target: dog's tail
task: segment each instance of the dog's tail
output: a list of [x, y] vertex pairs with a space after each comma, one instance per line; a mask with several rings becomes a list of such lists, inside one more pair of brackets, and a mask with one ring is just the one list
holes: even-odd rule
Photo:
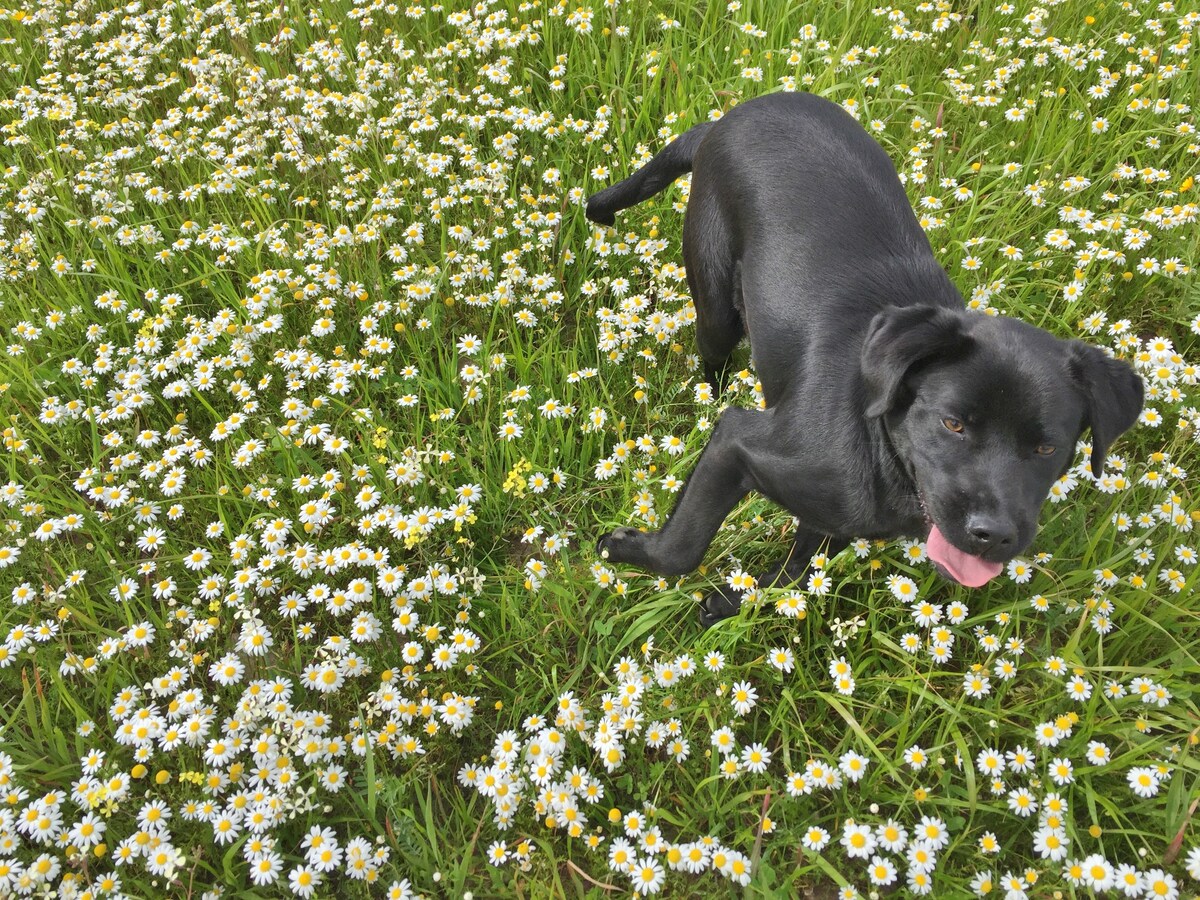
[[661, 191], [683, 174], [691, 171], [695, 152], [714, 122], [703, 122], [693, 127], [675, 139], [641, 168], [627, 178], [589, 197], [586, 202], [586, 217], [597, 224], [612, 226], [615, 222], [615, 212], [636, 205]]

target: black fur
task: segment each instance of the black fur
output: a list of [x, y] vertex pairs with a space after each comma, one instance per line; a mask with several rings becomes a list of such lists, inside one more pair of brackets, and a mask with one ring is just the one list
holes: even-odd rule
[[[926, 537], [933, 523], [956, 548], [992, 562], [1004, 562], [1026, 549], [1035, 535], [1038, 513], [1052, 483], [1070, 467], [1076, 439], [1090, 427], [1096, 475], [1112, 442], [1136, 421], [1142, 405], [1142, 380], [1129, 366], [1077, 341], [1064, 341], [1020, 321], [967, 311], [960, 294], [935, 258], [887, 154], [843, 109], [814, 95], [778, 92], [738, 105], [721, 119], [688, 130], [631, 177], [589, 198], [586, 215], [600, 224], [613, 224], [616, 212], [647, 198], [690, 169], [694, 173], [684, 225], [683, 255], [697, 316], [697, 344], [710, 380], [720, 377], [735, 346], [747, 333], [767, 404], [766, 410], [726, 409], [664, 528], [652, 533], [622, 527], [598, 539], [604, 557], [664, 574], [681, 574], [696, 568], [727, 513], [754, 489], [788, 509], [800, 522], [791, 553], [759, 582], [798, 580], [823, 542], [833, 553], [853, 538]], [[719, 590], [702, 605], [706, 625], [737, 611], [740, 596]]]

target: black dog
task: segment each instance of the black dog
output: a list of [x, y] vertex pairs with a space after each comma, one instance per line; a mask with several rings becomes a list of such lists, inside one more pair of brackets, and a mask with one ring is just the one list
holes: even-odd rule
[[[696, 568], [725, 517], [746, 493], [754, 489], [789, 510], [800, 522], [790, 554], [761, 578], [759, 584], [796, 582], [823, 543], [834, 553], [854, 538], [921, 537], [940, 572], [967, 586], [981, 586], [1031, 543], [1048, 489], [1071, 465], [1077, 438], [1090, 427], [1092, 473], [1100, 475], [1108, 446], [1135, 422], [1142, 406], [1143, 382], [1130, 366], [1085, 343], [1062, 340], [1020, 321], [972, 312], [937, 261], [886, 152], [844, 110], [811, 94], [777, 93], [740, 104], [719, 120], [692, 127], [631, 176], [588, 199], [587, 217], [610, 226], [616, 212], [648, 198], [694, 168], [683, 233], [683, 256], [696, 315], [697, 344], [710, 382], [719, 383], [732, 350], [746, 334], [768, 407], [762, 411], [727, 408], [662, 530], [648, 533], [624, 526], [598, 539], [602, 557], [673, 576]], [[742, 595], [722, 589], [704, 599], [700, 619], [707, 625], [736, 612]]]

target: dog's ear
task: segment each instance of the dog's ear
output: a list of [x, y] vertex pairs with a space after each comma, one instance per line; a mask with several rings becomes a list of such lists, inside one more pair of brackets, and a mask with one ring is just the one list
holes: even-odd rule
[[1110, 357], [1098, 348], [1079, 341], [1070, 341], [1067, 364], [1069, 375], [1085, 398], [1086, 408], [1086, 425], [1090, 427], [1092, 440], [1091, 468], [1094, 477], [1102, 476], [1105, 457], [1112, 442], [1135, 423], [1142, 409], [1144, 390], [1142, 379], [1129, 364]]
[[875, 315], [870, 324], [862, 347], [860, 365], [865, 387], [866, 416], [879, 417], [895, 406], [904, 377], [914, 365], [932, 358], [958, 353], [967, 347], [971, 339], [966, 333], [965, 313], [941, 307], [919, 305], [886, 308]]

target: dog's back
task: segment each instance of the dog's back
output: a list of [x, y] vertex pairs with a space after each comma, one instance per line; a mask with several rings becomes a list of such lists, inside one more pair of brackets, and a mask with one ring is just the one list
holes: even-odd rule
[[784, 92], [761, 97], [737, 106], [717, 122], [695, 153], [692, 193], [720, 192], [725, 215], [734, 217], [746, 243], [795, 250], [797, 245], [831, 248], [825, 263], [837, 262], [856, 252], [869, 255], [929, 252], [928, 242], [919, 226], [892, 162], [877, 142], [841, 106], [811, 94]]
[[885, 232], [896, 249], [928, 249], [891, 161], [881, 148], [840, 106], [813, 94], [782, 92], [754, 98], [733, 108], [720, 119], [696, 125], [670, 143], [638, 171], [587, 199], [586, 217], [600, 224], [613, 225], [615, 213], [645, 200], [664, 189], [682, 175], [695, 169], [692, 188], [724, 192], [722, 214], [734, 216], [757, 231], [787, 235], [814, 223], [827, 224], [832, 219], [852, 222], [865, 233]]

